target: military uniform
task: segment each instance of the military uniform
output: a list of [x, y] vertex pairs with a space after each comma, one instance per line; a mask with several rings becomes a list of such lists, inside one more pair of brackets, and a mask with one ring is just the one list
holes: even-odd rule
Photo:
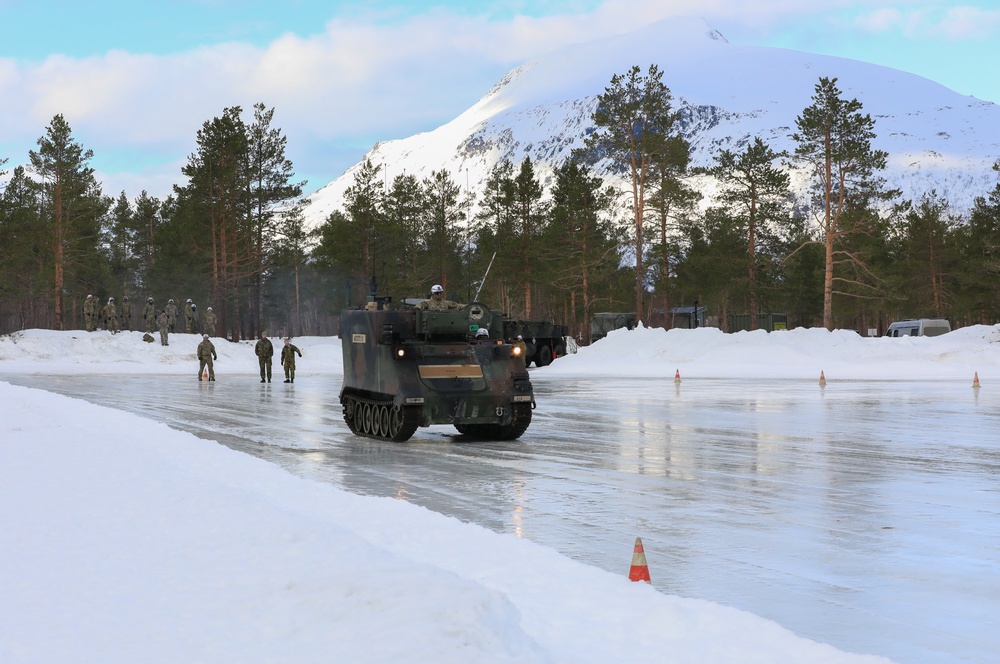
[[210, 336], [215, 336], [216, 332], [217, 318], [211, 306], [208, 308], [204, 317], [204, 332]]
[[148, 333], [152, 333], [157, 324], [157, 317], [154, 306], [154, 301], [152, 297], [148, 298], [142, 314], [147, 334]]
[[284, 347], [282, 349], [280, 361], [285, 373], [285, 383], [293, 383], [295, 375], [295, 355], [298, 354], [300, 358], [302, 355], [301, 351], [286, 338]]
[[103, 311], [105, 329], [111, 331], [113, 335], [119, 331], [119, 325], [117, 311], [116, 307], [114, 303], [114, 298], [110, 298]]
[[161, 311], [157, 319], [157, 323], [159, 328], [161, 341], [161, 345], [168, 346], [168, 340], [169, 320], [165, 311]]
[[192, 299], [188, 298], [184, 306], [185, 331], [188, 333], [194, 333], [194, 310], [195, 306]]
[[213, 360], [217, 359], [217, 354], [213, 344], [206, 335], [197, 347], [197, 354], [199, 361], [198, 379], [201, 381], [204, 372], [207, 367], [209, 381], [215, 381], [215, 377], [213, 364]]
[[124, 296], [122, 305], [121, 306], [121, 316], [122, 328], [131, 332], [132, 310], [132, 306], [128, 296]]
[[88, 332], [92, 332], [96, 329], [99, 312], [99, 304], [92, 294], [87, 296], [83, 307], [85, 327]]
[[273, 347], [271, 341], [267, 339], [263, 332], [260, 339], [255, 346], [255, 353], [258, 357], [260, 370], [261, 382], [265, 382], [265, 378], [269, 383], [272, 376], [272, 369]]
[[178, 316], [178, 310], [172, 299], [170, 299], [165, 310], [167, 318], [169, 332], [175, 332], [175, 326]]
[[191, 303], [186, 316], [186, 333], [198, 333], [198, 316], [196, 304]]

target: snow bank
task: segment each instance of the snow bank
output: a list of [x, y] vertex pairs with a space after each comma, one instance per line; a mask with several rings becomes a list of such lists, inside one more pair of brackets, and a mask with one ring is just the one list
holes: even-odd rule
[[715, 328], [665, 330], [640, 327], [634, 330], [617, 330], [590, 346], [579, 348], [577, 353], [560, 359], [545, 369], [546, 375], [593, 375], [639, 377], [671, 377], [679, 370], [683, 378], [768, 378], [817, 380], [823, 371], [827, 380], [910, 380], [937, 379], [972, 380], [977, 371], [981, 377], [1000, 374], [1000, 325], [966, 327], [938, 337], [866, 338], [852, 331], [798, 328], [786, 331], [748, 331], [726, 334]]
[[[651, 587], [565, 558], [552, 550], [509, 535], [502, 535], [393, 499], [354, 496], [329, 485], [299, 479], [266, 462], [132, 415], [45, 392], [0, 383], [0, 398], [9, 413], [0, 424], [0, 630], [0, 661], [13, 663], [254, 662], [556, 662], [799, 663], [886, 662], [883, 658], [853, 655], [797, 637], [775, 623], [713, 603], [664, 595]], [[81, 428], [79, 422], [100, 422], [102, 426]]]

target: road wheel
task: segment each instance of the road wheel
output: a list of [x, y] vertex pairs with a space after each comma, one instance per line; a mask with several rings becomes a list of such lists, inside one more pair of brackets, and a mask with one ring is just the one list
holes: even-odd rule
[[552, 348], [548, 345], [540, 345], [538, 351], [535, 362], [537, 367], [543, 367], [549, 365], [553, 359]]

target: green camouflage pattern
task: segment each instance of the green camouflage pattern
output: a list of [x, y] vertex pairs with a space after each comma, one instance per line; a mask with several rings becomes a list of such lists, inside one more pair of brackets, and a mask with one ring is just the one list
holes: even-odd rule
[[96, 329], [98, 321], [100, 307], [97, 299], [92, 296], [88, 296], [85, 300], [83, 307], [84, 319], [86, 330], [90, 332], [94, 331]]
[[[475, 438], [508, 440], [519, 437], [529, 425], [534, 402], [532, 387], [519, 349], [502, 341], [503, 317], [477, 302], [456, 310], [343, 310], [340, 323], [344, 366], [344, 381], [340, 396], [346, 422], [354, 433], [378, 439], [400, 441], [408, 439], [419, 425], [453, 424], [459, 432]], [[490, 339], [476, 341], [473, 336], [480, 327], [490, 331]]]
[[103, 310], [104, 325], [105, 329], [113, 333], [117, 333], [119, 329], [119, 324], [117, 310], [115, 304], [112, 302], [108, 302], [105, 306]]
[[152, 332], [156, 326], [156, 321], [157, 317], [153, 303], [148, 301], [144, 307], [142, 315], [147, 333], [152, 333]]
[[290, 342], [286, 341], [282, 349], [280, 357], [280, 361], [284, 371], [286, 380], [293, 383], [296, 369], [295, 355], [302, 356], [300, 349]]
[[217, 317], [213, 310], [210, 309], [206, 311], [204, 318], [204, 332], [212, 337], [216, 336]]
[[213, 344], [209, 339], [203, 339], [199, 344], [197, 348], [197, 356], [199, 360], [199, 366], [198, 377], [201, 381], [207, 367], [207, 377], [209, 381], [215, 381], [214, 366], [214, 360], [217, 359], [217, 354]]

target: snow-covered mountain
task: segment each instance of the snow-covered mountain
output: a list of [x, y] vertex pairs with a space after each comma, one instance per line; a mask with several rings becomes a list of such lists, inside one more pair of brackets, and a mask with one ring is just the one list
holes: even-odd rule
[[[957, 212], [971, 208], [974, 198], [993, 189], [998, 179], [991, 167], [1000, 157], [1000, 105], [960, 94], [924, 78], [898, 70], [852, 60], [774, 48], [733, 45], [699, 18], [661, 22], [633, 34], [571, 47], [511, 70], [471, 108], [438, 129], [406, 138], [378, 143], [365, 157], [386, 170], [387, 181], [404, 172], [421, 178], [443, 168], [451, 173], [456, 183], [477, 191], [493, 166], [505, 158], [516, 164], [529, 155], [544, 183], [551, 177], [551, 170], [581, 146], [597, 99], [615, 74], [657, 63], [682, 115], [682, 131], [692, 145], [694, 165], [709, 165], [718, 149], [739, 150], [758, 135], [776, 150], [792, 151], [795, 120], [810, 102], [819, 77], [836, 77], [844, 98], [857, 98], [876, 121], [874, 147], [888, 152], [887, 182], [913, 200], [933, 190], [950, 202]], [[353, 181], [356, 165], [311, 196], [306, 213], [310, 225], [317, 225], [342, 205], [343, 192]], [[800, 193], [806, 184], [803, 176], [792, 178]], [[710, 197], [711, 183], [701, 183]]]

